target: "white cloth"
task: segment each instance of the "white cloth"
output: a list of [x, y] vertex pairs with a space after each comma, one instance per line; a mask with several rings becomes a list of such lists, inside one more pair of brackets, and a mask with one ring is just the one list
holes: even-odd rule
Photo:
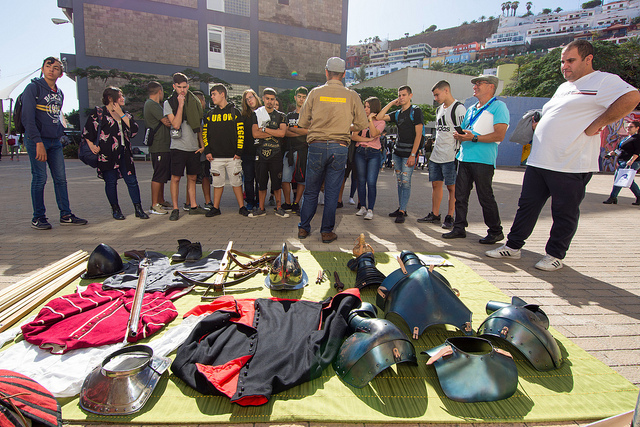
[[[96, 366], [100, 365], [109, 354], [123, 347], [124, 343], [119, 343], [97, 347], [72, 350], [62, 355], [55, 355], [23, 340], [0, 353], [0, 367], [20, 373], [33, 379], [51, 392], [56, 398], [71, 397], [80, 393], [81, 387], [85, 379], [93, 370]], [[181, 324], [171, 328], [160, 337], [146, 344], [153, 349], [154, 355], [167, 356], [183, 343], [197, 323], [207, 315], [191, 316], [183, 320]], [[5, 332], [9, 336], [16, 336], [20, 331], [20, 326]]]
[[637, 89], [622, 80], [618, 75], [596, 71], [584, 76], [574, 82], [566, 82], [559, 86], [552, 99], [544, 105], [541, 118], [534, 133], [531, 153], [527, 161], [528, 165], [554, 171], [571, 173], [599, 172], [598, 160], [601, 142], [600, 135], [588, 136], [583, 132], [587, 127], [621, 96]]
[[271, 119], [270, 115], [269, 114], [266, 109], [266, 107], [262, 106], [255, 110], [254, 112], [257, 118], [258, 127], [262, 127], [265, 126], [266, 122], [270, 121]]
[[[455, 99], [454, 102], [446, 109], [442, 103], [442, 108], [438, 108], [436, 112], [436, 137], [434, 141], [433, 150], [429, 160], [436, 163], [446, 163], [454, 161], [458, 144], [453, 137], [455, 131], [452, 119], [452, 114], [456, 114], [457, 124], [461, 127], [466, 111], [465, 105], [457, 104]], [[449, 111], [455, 105], [457, 105], [456, 111]]]

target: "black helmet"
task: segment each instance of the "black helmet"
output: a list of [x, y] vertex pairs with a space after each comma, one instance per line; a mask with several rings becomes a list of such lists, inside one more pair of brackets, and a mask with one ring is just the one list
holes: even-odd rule
[[89, 257], [87, 264], [87, 271], [80, 277], [83, 279], [90, 279], [108, 277], [119, 273], [124, 270], [123, 262], [117, 251], [108, 245], [102, 243], [96, 247]]

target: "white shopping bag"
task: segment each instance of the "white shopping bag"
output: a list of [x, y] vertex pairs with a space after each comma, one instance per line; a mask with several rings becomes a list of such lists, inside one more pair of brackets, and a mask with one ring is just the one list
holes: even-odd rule
[[632, 184], [634, 182], [634, 178], [636, 174], [636, 170], [629, 168], [622, 168], [617, 170], [615, 177], [614, 186], [629, 188]]

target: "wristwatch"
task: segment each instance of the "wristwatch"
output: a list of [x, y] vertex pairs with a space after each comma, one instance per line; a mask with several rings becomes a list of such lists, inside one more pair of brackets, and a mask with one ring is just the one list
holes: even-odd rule
[[409, 155], [411, 156], [409, 157], [414, 157], [417, 155], [413, 153]]
[[478, 136], [476, 135], [474, 135], [471, 141], [472, 142], [476, 143], [477, 141], [478, 143]]

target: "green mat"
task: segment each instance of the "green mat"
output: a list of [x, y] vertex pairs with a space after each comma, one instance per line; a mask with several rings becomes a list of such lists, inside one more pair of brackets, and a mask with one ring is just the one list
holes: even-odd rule
[[[133, 416], [100, 416], [84, 413], [79, 407], [77, 398], [61, 400], [63, 419], [70, 422], [80, 421], [126, 423], [230, 423], [318, 421], [327, 422], [415, 423], [419, 422], [438, 423], [483, 422], [493, 423], [554, 422], [599, 419], [631, 410], [635, 407], [638, 390], [634, 385], [551, 328], [551, 332], [558, 341], [563, 354], [562, 368], [548, 372], [537, 372], [518, 352], [512, 351], [518, 367], [519, 383], [516, 393], [508, 399], [487, 403], [458, 403], [447, 398], [440, 387], [434, 368], [425, 366], [427, 355], [418, 354], [418, 366], [396, 365], [380, 374], [366, 388], [356, 389], [342, 382], [331, 367], [325, 370], [322, 377], [273, 396], [268, 404], [258, 407], [243, 407], [230, 403], [227, 397], [204, 396], [189, 387], [169, 372], [164, 375], [146, 406]], [[281, 297], [319, 301], [336, 293], [332, 286], [333, 281], [315, 284], [318, 269], [338, 270], [342, 282], [352, 287], [356, 276], [345, 266], [351, 255], [347, 253], [301, 251], [296, 254], [309, 277], [310, 285], [299, 291], [271, 291], [263, 286], [264, 275], [228, 289], [236, 298]], [[486, 317], [485, 305], [488, 300], [510, 301], [507, 296], [455, 258], [444, 255], [454, 266], [437, 268], [461, 294], [461, 298], [472, 311], [475, 330]], [[442, 343], [447, 337], [461, 335], [455, 328], [436, 326], [428, 329], [414, 344], [418, 353]], [[395, 253], [376, 253], [378, 268], [386, 275], [396, 269]], [[201, 292], [188, 294], [175, 302], [181, 314], [200, 303]], [[375, 303], [375, 289], [369, 287], [361, 292], [363, 300]], [[179, 324], [181, 316], [171, 324]]]

